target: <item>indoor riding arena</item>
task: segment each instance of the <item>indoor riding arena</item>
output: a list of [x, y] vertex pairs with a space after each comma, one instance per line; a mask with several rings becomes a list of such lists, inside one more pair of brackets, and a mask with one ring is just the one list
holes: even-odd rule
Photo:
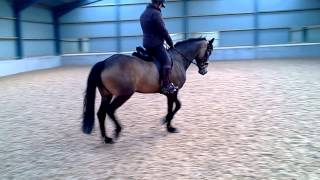
[[[143, 36], [139, 19], [151, 0], [0, 0], [0, 179], [59, 179], [174, 180], [204, 179], [213, 180], [316, 180], [320, 178], [320, 1], [314, 0], [168, 0], [161, 12], [166, 27], [174, 43], [180, 42], [171, 51], [179, 51], [172, 59], [175, 68], [178, 56], [191, 64], [186, 71], [186, 82], [178, 91], [178, 97], [182, 108], [173, 116], [172, 125], [179, 130], [171, 134], [163, 123], [168, 111], [167, 97], [159, 93], [135, 93], [114, 113], [123, 128], [119, 137], [115, 138], [115, 125], [108, 115], [105, 123], [107, 136], [113, 138], [114, 144], [106, 143], [101, 136], [98, 117], [96, 116], [93, 130], [90, 135], [83, 133], [83, 122], [84, 98], [87, 91], [87, 83], [90, 71], [97, 62], [105, 60], [105, 65], [113, 54], [131, 55], [138, 46], [142, 46]], [[199, 41], [203, 42], [208, 50], [210, 42], [214, 37], [213, 50], [206, 59], [194, 55], [194, 65], [188, 59], [187, 49], [179, 49], [179, 45]], [[199, 59], [208, 61], [207, 73], [201, 76]], [[96, 88], [95, 114], [97, 114], [102, 98]], [[140, 62], [156, 67], [151, 62]], [[123, 73], [121, 68], [113, 74]], [[97, 76], [103, 81], [101, 73]], [[144, 60], [134, 59], [139, 62]]]

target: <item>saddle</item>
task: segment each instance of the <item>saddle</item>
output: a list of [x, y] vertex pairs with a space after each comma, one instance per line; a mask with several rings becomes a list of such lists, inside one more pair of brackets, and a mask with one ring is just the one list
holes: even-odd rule
[[132, 56], [135, 56], [142, 60], [149, 62], [153, 62], [156, 66], [158, 70], [159, 73], [161, 73], [161, 66], [162, 68], [160, 61], [156, 59], [153, 55], [149, 54], [143, 47], [139, 46], [140, 47], [136, 47], [136, 52], [134, 52], [133, 51]]
[[143, 47], [139, 46], [140, 47], [136, 47], [136, 52], [133, 52], [132, 55], [137, 57], [145, 61], [151, 62], [155, 62], [156, 60], [153, 56], [148, 53]]
[[[137, 46], [139, 47], [136, 47], [136, 52], [134, 52], [133, 51], [132, 56], [135, 56], [145, 61], [150, 62], [154, 62], [157, 67], [160, 72], [161, 66], [161, 64], [159, 60], [158, 60], [152, 55], [142, 47], [141, 46]], [[173, 66], [173, 62], [171, 60], [171, 67]]]

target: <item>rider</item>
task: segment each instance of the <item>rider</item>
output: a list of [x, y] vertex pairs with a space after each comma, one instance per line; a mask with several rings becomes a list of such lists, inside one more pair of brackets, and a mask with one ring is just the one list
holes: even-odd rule
[[172, 62], [164, 46], [164, 42], [165, 40], [170, 47], [171, 48], [175, 47], [174, 46], [173, 42], [165, 26], [163, 19], [162, 20], [161, 7], [165, 8], [165, 0], [152, 0], [152, 3], [150, 3], [142, 14], [140, 18], [140, 23], [142, 28], [143, 34], [143, 45], [146, 50], [158, 60], [160, 61], [162, 67], [161, 70], [161, 80], [162, 78], [161, 92], [165, 94], [172, 94], [176, 92], [177, 88], [174, 84], [170, 82], [169, 77], [171, 72], [171, 68]]

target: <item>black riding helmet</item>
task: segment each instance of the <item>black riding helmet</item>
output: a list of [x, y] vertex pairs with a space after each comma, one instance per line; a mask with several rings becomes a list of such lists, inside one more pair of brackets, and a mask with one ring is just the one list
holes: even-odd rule
[[162, 5], [165, 9], [165, 6], [166, 0], [152, 0], [152, 3], [157, 3], [162, 4]]

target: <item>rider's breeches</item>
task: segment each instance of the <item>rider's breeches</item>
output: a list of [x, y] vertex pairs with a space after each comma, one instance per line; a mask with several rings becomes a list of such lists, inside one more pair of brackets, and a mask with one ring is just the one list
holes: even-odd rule
[[169, 55], [166, 50], [164, 46], [162, 45], [151, 49], [147, 49], [150, 53], [154, 55], [157, 60], [161, 62], [162, 68], [166, 69], [167, 68], [171, 69], [171, 63], [172, 65], [171, 58], [169, 58]]

